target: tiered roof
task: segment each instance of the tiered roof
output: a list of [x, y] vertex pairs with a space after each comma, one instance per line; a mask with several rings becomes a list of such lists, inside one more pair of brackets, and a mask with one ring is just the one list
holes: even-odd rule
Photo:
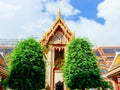
[[21, 41], [21, 39], [0, 39], [0, 46], [16, 46], [19, 41]]
[[54, 35], [55, 37], [56, 31], [57, 33], [59, 29], [64, 35], [66, 39], [67, 38], [68, 41], [72, 39], [73, 37], [74, 39], [74, 35], [69, 29], [63, 20], [60, 14], [60, 10], [58, 13], [58, 16], [51, 28], [50, 28], [48, 32], [47, 31], [43, 37], [40, 42], [44, 45], [48, 44], [49, 42], [53, 37]]
[[112, 76], [120, 74], [120, 52], [116, 52], [116, 55], [110, 67], [106, 76], [108, 77], [112, 77]]
[[105, 74], [106, 74], [112, 63], [115, 57], [116, 53], [116, 52], [120, 51], [120, 46], [103, 46], [101, 47], [97, 47], [93, 49], [93, 51], [96, 55], [98, 59], [98, 64], [101, 69], [102, 73]]

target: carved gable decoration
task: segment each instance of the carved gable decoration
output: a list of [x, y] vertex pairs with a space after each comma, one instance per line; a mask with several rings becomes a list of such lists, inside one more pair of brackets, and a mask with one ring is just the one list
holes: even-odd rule
[[63, 43], [63, 44], [69, 41], [73, 38], [74, 38], [74, 34], [72, 33], [64, 22], [61, 17], [58, 17], [53, 25], [47, 33], [46, 32], [44, 36], [40, 42], [40, 43], [44, 45], [49, 44], [58, 44]]
[[8, 71], [7, 71], [6, 67], [5, 69], [6, 64], [4, 60], [4, 59], [0, 53], [0, 75], [5, 76], [6, 76]]
[[49, 43], [52, 44], [66, 44], [68, 41], [61, 31], [58, 31], [55, 35], [50, 41]]
[[120, 52], [116, 52], [116, 55], [110, 67], [109, 71], [119, 66], [120, 66]]
[[6, 64], [4, 59], [0, 53], [0, 66], [5, 66]]

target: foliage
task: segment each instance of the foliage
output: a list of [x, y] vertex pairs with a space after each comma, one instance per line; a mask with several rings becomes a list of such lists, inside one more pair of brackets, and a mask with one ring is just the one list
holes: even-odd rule
[[107, 89], [105, 88], [111, 88], [109, 89], [113, 90], [113, 87], [106, 81], [102, 81], [101, 84], [102, 89], [105, 90]]
[[97, 59], [96, 57], [92, 51], [92, 44], [87, 40], [89, 39], [83, 38], [79, 38], [72, 40], [68, 46], [67, 47], [66, 53], [65, 56], [65, 62], [63, 68], [63, 72], [64, 72], [63, 76], [66, 84], [70, 89], [78, 89], [93, 88], [100, 87], [101, 85], [101, 79], [98, 67], [96, 61], [97, 63]]
[[25, 40], [24, 40], [19, 43], [11, 54], [9, 58], [10, 62], [9, 71], [8, 75], [4, 82], [5, 85], [10, 88], [16, 90], [38, 90], [44, 88], [45, 88], [45, 63], [43, 57], [43, 51], [42, 47], [39, 43], [34, 40], [34, 38], [29, 38]]

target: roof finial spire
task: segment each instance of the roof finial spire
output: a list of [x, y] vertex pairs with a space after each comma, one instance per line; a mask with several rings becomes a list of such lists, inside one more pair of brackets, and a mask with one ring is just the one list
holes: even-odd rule
[[60, 0], [58, 0], [58, 17], [61, 17], [60, 6]]

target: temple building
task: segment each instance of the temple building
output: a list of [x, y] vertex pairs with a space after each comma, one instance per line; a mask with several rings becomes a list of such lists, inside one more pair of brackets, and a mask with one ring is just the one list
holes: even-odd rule
[[93, 51], [96, 55], [98, 59], [98, 64], [101, 71], [101, 76], [102, 74], [103, 79], [107, 81], [113, 86], [114, 90], [120, 90], [120, 46], [103, 46], [105, 47], [101, 46], [103, 47], [97, 47], [91, 50], [93, 50]]
[[108, 70], [107, 75], [106, 73], [106, 77], [114, 81], [114, 86], [115, 90], [120, 90], [120, 52], [116, 52], [116, 55], [111, 65]]
[[[66, 50], [66, 45], [75, 37], [74, 33], [70, 31], [70, 30], [65, 23], [60, 14], [60, 10], [58, 14], [58, 15], [54, 23], [50, 29], [48, 30], [40, 41], [41, 44], [45, 46], [45, 51], [44, 51], [46, 58], [45, 57], [46, 65], [46, 87], [50, 89], [51, 90], [65, 90], [67, 89], [64, 82], [63, 77], [62, 78], [63, 73], [61, 69], [62, 64], [63, 66], [64, 58], [64, 54]], [[120, 46], [104, 46], [106, 47], [101, 46], [99, 47], [93, 48], [92, 51], [94, 52], [98, 59], [98, 65], [101, 71], [101, 74], [103, 78], [107, 81], [108, 81], [114, 86], [114, 90], [120, 90], [119, 88], [120, 78], [120, 53], [115, 53], [120, 51]], [[13, 49], [17, 44], [18, 41], [21, 41], [19, 40], [11, 40], [1, 39], [0, 42], [0, 81], [6, 77], [7, 75], [7, 70], [5, 69], [5, 65], [6, 67], [8, 61], [6, 60], [5, 56], [7, 56]], [[2, 90], [2, 87], [0, 87], [0, 90]]]
[[0, 52], [0, 90], [2, 90], [3, 87], [1, 85], [1, 81], [7, 76], [7, 72], [8, 72], [6, 68], [5, 67], [7, 64], [4, 58], [3, 53]]
[[[46, 32], [44, 36], [41, 40], [40, 43], [44, 45], [46, 48], [46, 52], [45, 50], [47, 64], [46, 67], [46, 82], [48, 85], [49, 87], [50, 85], [51, 90], [56, 90], [56, 88], [62, 88], [61, 90], [65, 90], [65, 86], [64, 81], [62, 75], [63, 74], [61, 70], [61, 66], [63, 65], [64, 57], [64, 53], [66, 49], [66, 44], [67, 46], [68, 42], [74, 38], [75, 38], [74, 34], [71, 32], [61, 17], [60, 12], [59, 13], [56, 20], [53, 25], [47, 33]], [[59, 90], [61, 89], [57, 89]]]
[[13, 39], [0, 39], [0, 90], [3, 90], [3, 87], [1, 86], [1, 82], [7, 75], [8, 70], [5, 68], [7, 66], [7, 62], [8, 62], [6, 59], [7, 55], [13, 50], [16, 45], [17, 45], [18, 41], [19, 41], [21, 40]]
[[120, 46], [99, 46], [101, 47], [97, 47], [92, 49], [96, 56], [97, 56], [98, 60], [98, 64], [100, 68], [103, 75], [107, 74], [107, 72], [111, 65], [115, 57], [116, 53], [116, 52], [120, 52]]

